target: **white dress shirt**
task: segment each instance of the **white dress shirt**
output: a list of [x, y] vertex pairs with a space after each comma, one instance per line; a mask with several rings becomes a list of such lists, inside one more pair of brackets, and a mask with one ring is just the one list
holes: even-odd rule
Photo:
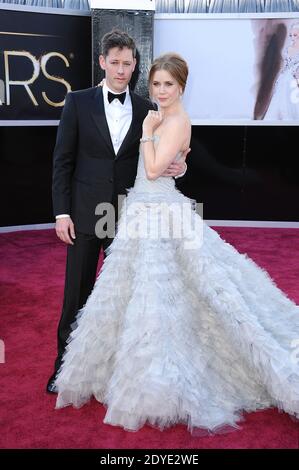
[[109, 89], [105, 82], [103, 86], [103, 94], [105, 113], [115, 154], [117, 153], [128, 131], [132, 121], [132, 106], [131, 99], [129, 91], [129, 87], [127, 85], [126, 92], [126, 97], [123, 105], [118, 99], [115, 99], [109, 103], [108, 98], [108, 91], [115, 94], [118, 94]]

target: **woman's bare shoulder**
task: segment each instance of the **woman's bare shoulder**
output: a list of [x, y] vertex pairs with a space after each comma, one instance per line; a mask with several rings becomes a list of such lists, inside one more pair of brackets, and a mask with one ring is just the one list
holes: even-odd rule
[[181, 128], [188, 130], [190, 127], [191, 129], [191, 124], [190, 119], [187, 113], [183, 112], [173, 115], [168, 117], [166, 122], [165, 123], [166, 126], [173, 127], [173, 126]]
[[179, 113], [168, 117], [166, 123], [165, 121], [164, 126], [163, 133], [165, 138], [179, 137], [182, 146], [181, 151], [188, 147], [190, 142], [191, 136], [191, 124], [190, 119], [186, 112], [182, 112], [184, 113]]

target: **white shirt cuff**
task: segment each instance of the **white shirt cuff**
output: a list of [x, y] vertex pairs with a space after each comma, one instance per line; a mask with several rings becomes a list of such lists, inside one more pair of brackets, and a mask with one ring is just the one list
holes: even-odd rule
[[56, 220], [59, 219], [69, 217], [71, 216], [68, 214], [60, 214], [55, 216]]

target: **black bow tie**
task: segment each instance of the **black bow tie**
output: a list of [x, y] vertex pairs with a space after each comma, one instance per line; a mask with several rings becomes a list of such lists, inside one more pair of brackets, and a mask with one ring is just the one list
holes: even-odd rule
[[126, 92], [124, 92], [120, 94], [115, 94], [109, 91], [108, 92], [108, 100], [110, 104], [114, 99], [118, 99], [121, 103], [121, 104], [125, 104], [124, 103], [126, 96]]

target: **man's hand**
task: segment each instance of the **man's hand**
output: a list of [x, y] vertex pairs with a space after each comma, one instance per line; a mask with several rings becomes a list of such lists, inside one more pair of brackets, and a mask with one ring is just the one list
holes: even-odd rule
[[179, 161], [171, 163], [169, 166], [162, 175], [162, 176], [173, 177], [180, 175], [186, 171], [187, 166], [185, 161], [188, 154], [191, 150], [191, 148], [187, 148], [184, 152], [179, 160]]
[[74, 225], [70, 217], [64, 217], [56, 220], [56, 224], [55, 227], [56, 233], [59, 239], [68, 244], [74, 245], [73, 241], [71, 240], [76, 238], [75, 233]]

